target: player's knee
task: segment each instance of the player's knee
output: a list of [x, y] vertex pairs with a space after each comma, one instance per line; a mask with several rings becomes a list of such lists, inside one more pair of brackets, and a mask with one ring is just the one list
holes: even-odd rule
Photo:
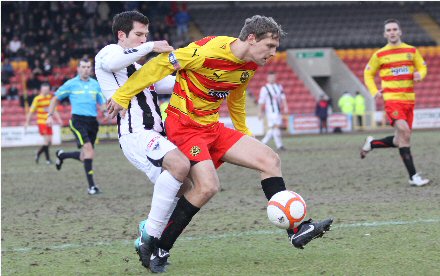
[[179, 151], [175, 151], [177, 152], [170, 152], [170, 154], [169, 155], [165, 157], [163, 164], [163, 168], [169, 171], [172, 176], [178, 180], [182, 182], [187, 176], [189, 172], [190, 168], [190, 163], [188, 159]]
[[199, 193], [204, 199], [208, 199], [212, 198], [215, 194], [219, 192], [220, 188], [220, 184], [218, 183], [205, 183], [199, 187]]
[[281, 167], [281, 162], [280, 158], [278, 154], [272, 150], [271, 150], [270, 154], [267, 154], [265, 158], [264, 157], [265, 163], [264, 167], [268, 169], [268, 170], [279, 171]]

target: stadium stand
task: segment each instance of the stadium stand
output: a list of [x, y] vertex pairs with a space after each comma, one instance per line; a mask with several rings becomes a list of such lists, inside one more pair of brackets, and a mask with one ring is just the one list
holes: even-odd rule
[[[337, 49], [337, 53], [358, 78], [363, 82], [363, 69], [372, 53], [385, 42], [381, 35], [384, 18], [395, 17], [401, 21], [404, 32], [404, 41], [418, 47], [428, 64], [428, 76], [424, 81], [416, 86], [417, 99], [416, 108], [440, 107], [440, 46], [430, 47], [436, 43], [412, 17], [414, 13], [427, 13], [440, 25], [440, 4], [433, 2], [382, 2], [335, 2], [189, 2], [181, 5], [186, 5], [194, 24], [203, 35], [224, 35], [237, 36], [244, 19], [255, 14], [262, 14], [274, 17], [283, 27], [288, 34], [281, 42], [280, 50], [293, 48], [330, 47]], [[54, 90], [66, 80], [76, 75], [77, 59], [86, 56], [93, 57], [101, 47], [113, 40], [110, 34], [112, 15], [123, 10], [137, 9], [147, 15], [153, 23], [150, 29], [151, 35], [150, 39], [166, 39], [172, 42], [176, 37], [176, 28], [173, 16], [180, 10], [175, 2], [98, 2], [98, 6], [94, 7], [84, 2], [35, 2], [30, 10], [30, 2], [4, 2], [2, 6], [2, 91], [8, 91], [12, 84], [19, 89], [20, 100], [8, 100], [2, 96], [2, 126], [22, 125], [24, 121], [24, 88], [32, 73], [36, 73], [38, 80], [50, 82]], [[315, 101], [308, 90], [286, 62], [286, 52], [281, 52], [266, 66], [259, 69], [250, 84], [248, 93], [256, 103], [261, 86], [266, 82], [266, 74], [270, 71], [277, 71], [278, 80], [284, 87], [289, 104], [289, 108], [292, 113], [313, 113]], [[70, 105], [61, 105], [59, 111], [66, 126], [70, 117]], [[44, 74], [43, 62], [48, 58], [51, 66], [49, 74]], [[99, 12], [102, 5], [107, 5], [110, 10], [107, 14]], [[12, 51], [10, 45], [13, 39], [16, 43], [17, 52]], [[224, 105], [221, 109], [221, 115], [227, 115], [227, 110]], [[30, 103], [34, 95], [29, 93], [26, 100]], [[383, 104], [379, 102], [376, 109], [381, 110]], [[177, 41], [175, 47], [182, 45], [183, 41]], [[18, 34], [18, 42], [13, 38]]]

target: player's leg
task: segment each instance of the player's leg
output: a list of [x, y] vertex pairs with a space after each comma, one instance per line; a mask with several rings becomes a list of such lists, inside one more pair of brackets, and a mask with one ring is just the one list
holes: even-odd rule
[[[73, 116], [69, 122], [69, 126], [75, 138], [77, 145], [78, 149], [82, 148], [84, 144], [84, 140], [83, 136], [86, 135], [86, 131], [81, 123], [81, 121], [75, 116]], [[65, 159], [73, 159], [81, 162], [82, 161], [81, 156], [81, 151], [64, 152], [64, 150], [59, 148], [56, 152], [56, 158], [55, 162], [57, 170], [61, 170], [63, 163]]]
[[81, 150], [80, 158], [83, 162], [85, 172], [88, 183], [89, 188], [88, 189], [88, 194], [93, 195], [100, 193], [99, 189], [95, 183], [94, 179], [93, 160], [95, 155], [94, 146], [99, 129], [99, 125], [96, 119], [95, 120], [85, 121], [83, 123], [85, 131], [82, 136], [83, 136], [83, 140], [84, 144]]
[[45, 146], [44, 151], [46, 159], [47, 164], [52, 164], [51, 160], [50, 159], [49, 148], [51, 144], [52, 137], [51, 133], [50, 135], [48, 134], [49, 135], [44, 135], [44, 140]]
[[[278, 155], [268, 147], [257, 140], [248, 136], [244, 136], [230, 148], [222, 158], [223, 161], [252, 169], [257, 170], [261, 172], [261, 185], [264, 193], [268, 201], [275, 194], [286, 189], [285, 183], [281, 171], [281, 162]], [[330, 228], [333, 219], [328, 219], [326, 220], [317, 222], [310, 220], [303, 223], [298, 227], [288, 232], [290, 242], [297, 248], [301, 248], [313, 239], [320, 237]]]
[[39, 132], [41, 136], [42, 136], [44, 140], [43, 145], [39, 148], [37, 152], [36, 151], [35, 161], [37, 164], [39, 163], [39, 159], [42, 153], [46, 151], [46, 143], [45, 139], [46, 131], [45, 132], [46, 125], [40, 124], [38, 124]]
[[267, 132], [261, 141], [263, 144], [267, 144], [270, 140], [271, 139], [273, 138], [274, 134], [274, 128], [275, 124], [271, 114], [267, 114], [266, 117], [267, 124], [268, 130]]
[[201, 161], [191, 167], [190, 175], [193, 185], [192, 189], [180, 198], [164, 230], [160, 239], [156, 241], [155, 247], [151, 257], [150, 268], [152, 272], [164, 272], [169, 253], [175, 242], [185, 228], [190, 222], [204, 204], [205, 204], [219, 191], [220, 183], [214, 164], [211, 160], [204, 160], [206, 161]]
[[409, 184], [416, 186], [421, 186], [425, 185], [429, 183], [429, 179], [423, 179], [417, 172], [414, 164], [413, 159], [410, 148], [411, 129], [407, 121], [403, 120], [396, 120], [395, 124], [396, 136], [396, 140], [399, 147], [399, 153], [407, 171], [409, 175]]
[[[360, 155], [361, 159], [364, 159], [369, 152], [376, 148], [389, 148], [398, 146], [398, 142], [395, 136], [397, 133], [396, 131], [394, 136], [388, 136], [381, 139], [375, 139], [371, 136], [366, 137], [365, 141], [361, 148]], [[390, 123], [394, 126], [397, 119], [396, 114], [399, 114], [399, 106], [391, 104], [385, 104], [385, 112], [388, 119]]]
[[286, 150], [283, 144], [282, 140], [281, 125], [276, 125], [274, 128], [274, 132], [273, 132], [275, 144], [278, 151], [284, 151]]

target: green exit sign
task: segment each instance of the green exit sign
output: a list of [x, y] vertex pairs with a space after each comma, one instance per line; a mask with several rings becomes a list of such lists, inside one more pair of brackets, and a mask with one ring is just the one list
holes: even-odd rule
[[316, 51], [312, 52], [297, 52], [296, 55], [297, 58], [320, 58], [324, 57], [324, 52], [322, 51]]

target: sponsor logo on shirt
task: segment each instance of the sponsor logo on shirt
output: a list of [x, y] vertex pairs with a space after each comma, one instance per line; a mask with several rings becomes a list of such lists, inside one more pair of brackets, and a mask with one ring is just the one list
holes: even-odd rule
[[208, 92], [209, 95], [217, 98], [223, 99], [227, 97], [229, 95], [230, 91], [219, 91], [211, 89]]
[[410, 72], [409, 67], [405, 66], [401, 66], [403, 67], [391, 68], [392, 75], [393, 74], [395, 76], [407, 74], [411, 73]]
[[174, 54], [174, 53], [171, 52], [169, 55], [169, 60], [170, 62], [173, 66], [175, 70], [180, 70], [181, 68], [181, 67], [177, 59]]
[[162, 136], [156, 136], [152, 138], [147, 145], [147, 149], [150, 150], [154, 150], [159, 148], [159, 142], [158, 142], [161, 137]]

